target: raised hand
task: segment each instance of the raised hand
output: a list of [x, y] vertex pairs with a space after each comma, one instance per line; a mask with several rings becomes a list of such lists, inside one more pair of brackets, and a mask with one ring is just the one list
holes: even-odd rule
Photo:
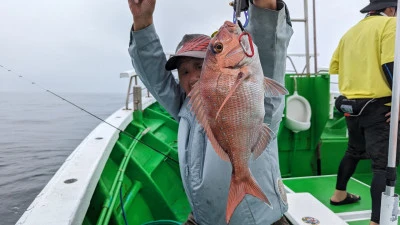
[[139, 30], [144, 28], [152, 24], [153, 22], [153, 15], [155, 7], [156, 1], [157, 0], [128, 0], [129, 7], [131, 12], [133, 16], [134, 24], [134, 30]]

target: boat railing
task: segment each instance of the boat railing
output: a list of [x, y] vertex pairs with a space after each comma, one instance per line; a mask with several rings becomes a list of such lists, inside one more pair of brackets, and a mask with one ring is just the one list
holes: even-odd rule
[[[150, 93], [147, 88], [143, 87], [139, 84], [138, 79], [138, 74], [136, 74], [135, 70], [128, 70], [130, 71], [125, 71], [120, 73], [120, 78], [129, 78], [129, 83], [126, 98], [125, 106], [125, 110], [130, 110], [129, 105], [130, 95], [133, 95], [133, 102], [134, 110], [141, 110], [142, 108], [142, 92], [145, 91], [147, 92], [147, 97], [150, 97]], [[135, 82], [135, 84], [132, 89], [132, 83], [133, 79]]]
[[[313, 54], [309, 54], [307, 60], [307, 54], [298, 54], [289, 53], [286, 57], [289, 61], [291, 65], [292, 66], [294, 71], [286, 70], [288, 72], [293, 72], [298, 75], [306, 75], [311, 73], [305, 71], [309, 68], [309, 64], [311, 59], [312, 58], [316, 56]], [[301, 74], [298, 69], [298, 68], [295, 63], [293, 58], [295, 58], [296, 57], [300, 58], [304, 57], [306, 58], [306, 62], [303, 69], [302, 68]], [[320, 54], [317, 54], [317, 58], [319, 55]]]

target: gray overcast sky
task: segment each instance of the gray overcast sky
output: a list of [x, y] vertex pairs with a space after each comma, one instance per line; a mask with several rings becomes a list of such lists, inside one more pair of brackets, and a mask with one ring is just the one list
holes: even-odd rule
[[[132, 19], [126, 0], [117, 1], [113, 0], [71, 0], [65, 1], [43, 0], [29, 1], [1, 0], [0, 9], [0, 65], [6, 66], [41, 85], [57, 92], [126, 92], [127, 80], [119, 78], [119, 72], [127, 70], [132, 68], [127, 50]], [[155, 13], [155, 23], [165, 51], [172, 52], [184, 33], [201, 33], [210, 34], [219, 28], [225, 20], [232, 20], [232, 9], [228, 6], [229, 0], [197, 0], [158, 0]], [[367, 4], [369, 0], [338, 0], [334, 1], [316, 0], [319, 62], [319, 67], [328, 67], [330, 58], [341, 36], [348, 29], [364, 16], [358, 11]], [[11, 75], [0, 68], [0, 91], [35, 91], [37, 88]], [[304, 53], [304, 25], [297, 22], [294, 26], [295, 34], [290, 42], [289, 53]], [[287, 0], [292, 18], [303, 18], [303, 0]], [[310, 0], [309, 5], [310, 9], [309, 13], [311, 20], [312, 12], [312, 4]], [[304, 62], [297, 60], [298, 67], [304, 66]], [[312, 32], [312, 20], [309, 28]]]

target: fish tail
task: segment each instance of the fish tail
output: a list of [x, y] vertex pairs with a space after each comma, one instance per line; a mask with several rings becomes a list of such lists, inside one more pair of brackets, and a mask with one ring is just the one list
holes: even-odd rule
[[235, 179], [234, 175], [233, 175], [231, 180], [229, 192], [228, 197], [228, 202], [226, 212], [226, 221], [228, 225], [230, 223], [229, 222], [236, 208], [240, 203], [242, 201], [246, 194], [249, 194], [254, 196], [265, 202], [270, 206], [271, 206], [270, 202], [254, 179], [251, 175], [241, 180]]

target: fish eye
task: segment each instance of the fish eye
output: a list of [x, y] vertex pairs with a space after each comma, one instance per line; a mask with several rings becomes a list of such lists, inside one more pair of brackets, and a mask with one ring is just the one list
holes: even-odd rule
[[216, 42], [213, 47], [214, 52], [217, 53], [221, 53], [223, 50], [223, 44], [219, 42]]

